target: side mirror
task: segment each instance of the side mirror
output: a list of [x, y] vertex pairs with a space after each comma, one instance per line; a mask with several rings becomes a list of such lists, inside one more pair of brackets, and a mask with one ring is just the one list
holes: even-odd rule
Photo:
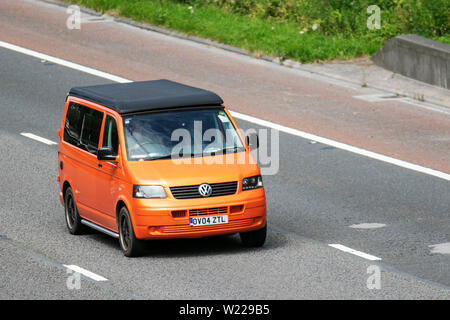
[[114, 155], [114, 151], [112, 147], [101, 147], [103, 148], [99, 148], [97, 152], [97, 159], [100, 161], [115, 161], [117, 157], [117, 155]]
[[259, 138], [257, 134], [255, 133], [250, 133], [250, 134], [246, 136], [246, 142], [250, 149], [251, 150], [255, 150], [259, 148]]

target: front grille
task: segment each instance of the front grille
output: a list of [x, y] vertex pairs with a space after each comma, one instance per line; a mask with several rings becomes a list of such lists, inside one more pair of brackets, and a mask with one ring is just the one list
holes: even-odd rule
[[210, 215], [223, 214], [227, 214], [228, 212], [228, 208], [226, 207], [219, 207], [215, 208], [211, 208], [193, 209], [189, 210], [189, 216], [197, 216]]
[[[173, 196], [177, 199], [186, 199], [199, 198], [203, 198], [198, 191], [199, 185], [192, 185], [194, 186], [189, 186], [171, 187], [170, 189]], [[212, 188], [212, 194], [209, 196], [211, 197], [229, 195], [235, 194], [237, 190], [237, 181], [231, 182], [210, 184]]]

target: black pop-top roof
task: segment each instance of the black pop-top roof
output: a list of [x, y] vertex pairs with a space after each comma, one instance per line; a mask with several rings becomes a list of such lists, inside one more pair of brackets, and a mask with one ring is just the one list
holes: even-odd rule
[[81, 87], [74, 87], [69, 91], [69, 95], [85, 99], [97, 103], [114, 110], [121, 114], [123, 114], [160, 109], [196, 106], [211, 106], [220, 105], [224, 102], [218, 95], [213, 92], [193, 87], [167, 80], [156, 80], [152, 81], [148, 81], [124, 83], [119, 83]]

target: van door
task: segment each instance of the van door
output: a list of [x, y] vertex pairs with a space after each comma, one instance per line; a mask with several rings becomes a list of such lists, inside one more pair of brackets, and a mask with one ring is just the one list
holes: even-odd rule
[[121, 178], [123, 178], [123, 167], [121, 164], [121, 158], [119, 152], [119, 137], [118, 135], [116, 119], [110, 115], [106, 115], [105, 120], [102, 138], [102, 147], [113, 147], [114, 155], [119, 156], [118, 162], [98, 161], [98, 171], [99, 171], [97, 183], [97, 197], [96, 207], [101, 213], [105, 215], [105, 227], [112, 230], [117, 231], [116, 216], [115, 208], [118, 196], [120, 192], [121, 185]]
[[67, 157], [65, 161], [64, 168], [70, 171], [72, 182], [72, 188], [74, 192], [80, 216], [96, 223], [102, 224], [104, 219], [97, 213], [95, 208], [98, 176], [97, 157], [96, 155], [99, 143], [99, 140], [104, 114], [103, 112], [75, 103], [70, 103], [66, 118], [64, 134], [64, 140], [74, 146], [66, 154]]

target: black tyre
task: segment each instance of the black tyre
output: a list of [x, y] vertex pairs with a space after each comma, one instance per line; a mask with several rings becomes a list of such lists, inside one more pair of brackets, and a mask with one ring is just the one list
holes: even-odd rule
[[119, 232], [119, 239], [120, 245], [124, 255], [127, 257], [136, 257], [141, 255], [143, 251], [144, 246], [143, 241], [136, 238], [129, 213], [127, 207], [122, 207], [119, 213], [119, 222], [118, 226]]
[[247, 247], [262, 247], [264, 244], [266, 239], [267, 229], [267, 224], [262, 228], [257, 230], [246, 232], [244, 232], [240, 233], [240, 236], [242, 244], [243, 245]]
[[86, 231], [86, 227], [81, 223], [81, 219], [78, 212], [74, 196], [71, 188], [69, 187], [65, 193], [65, 216], [66, 224], [68, 229], [71, 234], [76, 235], [82, 234]]

